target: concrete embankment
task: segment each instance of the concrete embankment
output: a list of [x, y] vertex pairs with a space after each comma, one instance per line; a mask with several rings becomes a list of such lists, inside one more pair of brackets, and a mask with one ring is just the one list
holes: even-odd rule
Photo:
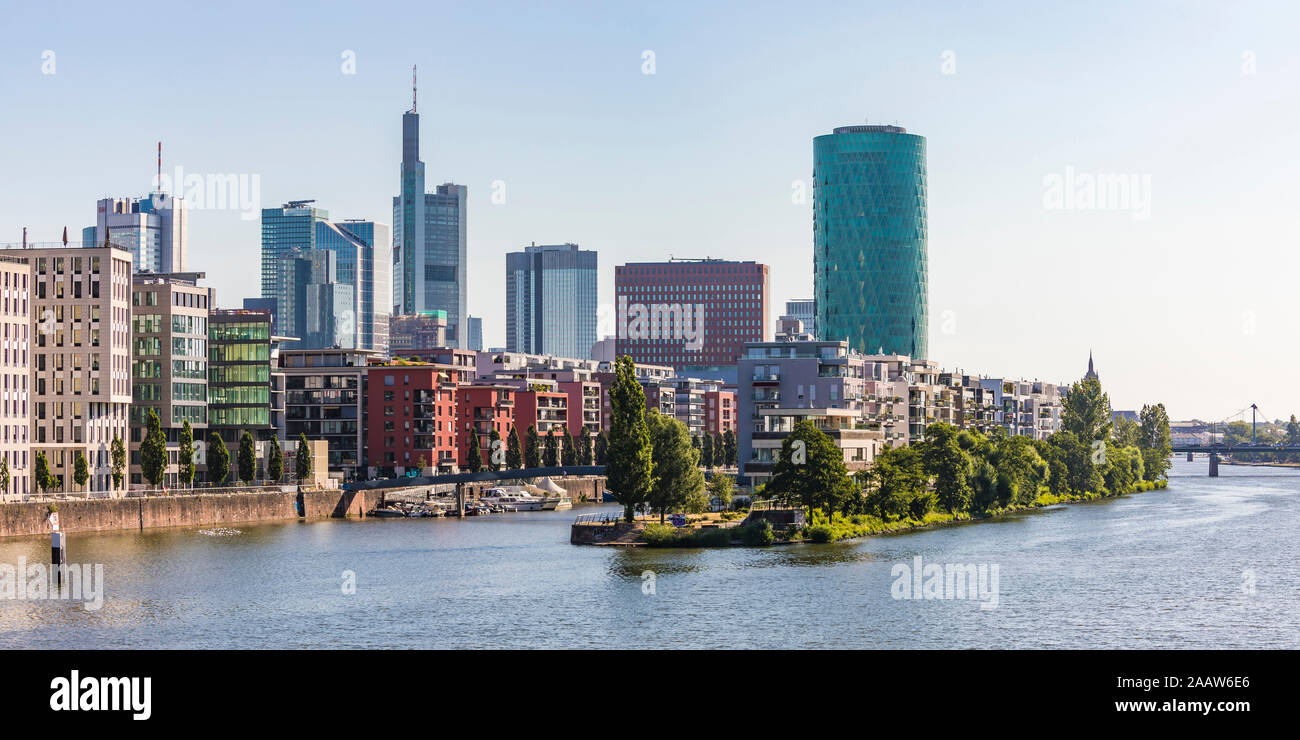
[[[272, 489], [252, 492], [56, 501], [61, 532], [84, 532], [171, 527], [352, 516], [362, 517], [370, 509], [382, 504], [383, 494], [377, 491], [314, 490], [301, 492]], [[50, 502], [0, 503], [0, 537], [41, 535], [51, 532], [49, 520]], [[301, 513], [298, 504], [299, 494], [302, 502]]]

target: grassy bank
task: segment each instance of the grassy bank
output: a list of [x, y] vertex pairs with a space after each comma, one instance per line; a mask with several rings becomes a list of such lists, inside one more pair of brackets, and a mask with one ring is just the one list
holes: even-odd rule
[[[820, 510], [814, 511], [812, 520], [804, 526], [785, 530], [773, 529], [766, 520], [736, 527], [678, 528], [669, 525], [649, 524], [641, 534], [642, 539], [649, 547], [727, 547], [735, 545], [752, 546], [807, 542], [823, 543], [869, 536], [921, 529], [956, 522], [983, 519], [1060, 504], [1117, 497], [1094, 493], [1059, 495], [1042, 492], [1033, 504], [995, 508], [983, 513], [930, 511], [920, 519], [909, 517], [887, 520], [871, 514], [839, 515], [829, 518]], [[1140, 481], [1127, 494], [1167, 488], [1166, 480], [1156, 482]]]

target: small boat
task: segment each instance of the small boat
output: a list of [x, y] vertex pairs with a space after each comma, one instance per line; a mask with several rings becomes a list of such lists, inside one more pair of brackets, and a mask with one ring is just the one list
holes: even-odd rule
[[602, 503], [618, 503], [617, 496], [613, 492], [605, 489], [602, 493]]
[[561, 495], [557, 496], [548, 496], [542, 499], [543, 504], [542, 509], [548, 511], [569, 509], [572, 508], [572, 500], [566, 495]]
[[506, 511], [540, 511], [543, 507], [543, 500], [526, 493], [519, 494], [510, 494], [500, 497], [498, 500], [499, 505]]
[[366, 516], [380, 518], [389, 518], [404, 517], [408, 515], [402, 509], [385, 507], [386, 508], [376, 508], [369, 511]]

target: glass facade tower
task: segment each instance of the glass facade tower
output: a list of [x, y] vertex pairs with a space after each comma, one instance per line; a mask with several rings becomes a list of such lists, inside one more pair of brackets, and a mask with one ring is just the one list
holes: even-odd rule
[[570, 243], [561, 245], [530, 245], [521, 252], [508, 253], [506, 269], [506, 297], [507, 351], [587, 359], [596, 340], [597, 308], [597, 253]]
[[394, 198], [392, 310], [394, 314], [414, 314], [430, 310], [446, 310], [448, 318], [447, 339], [452, 347], [463, 348], [468, 345], [467, 317], [467, 187], [450, 183], [439, 184], [433, 193], [425, 193], [425, 166], [419, 159], [419, 116], [413, 109], [402, 116], [402, 131], [401, 193]]
[[859, 125], [835, 128], [833, 133], [814, 138], [814, 276], [817, 338], [827, 341], [847, 340], [853, 349], [866, 353], [904, 354], [922, 360], [928, 353], [928, 250], [926, 140], [897, 126]]

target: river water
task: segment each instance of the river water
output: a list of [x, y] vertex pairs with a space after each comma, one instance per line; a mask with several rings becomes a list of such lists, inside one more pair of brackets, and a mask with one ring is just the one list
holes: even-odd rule
[[[336, 520], [134, 532], [69, 535], [69, 563], [103, 563], [105, 587], [99, 610], [66, 600], [0, 599], [0, 648], [131, 648], [685, 647], [770, 648], [1300, 648], [1299, 470], [1222, 466], [1222, 478], [1207, 478], [1205, 460], [1176, 461], [1169, 489], [1098, 502], [1056, 507], [1001, 519], [825, 545], [697, 550], [620, 549], [572, 546], [567, 542], [574, 511], [503, 514], [463, 520]], [[971, 598], [897, 598], [919, 556], [923, 565], [997, 567], [996, 608], [991, 576]], [[45, 537], [0, 540], [0, 564], [48, 563], [49, 540]]]

